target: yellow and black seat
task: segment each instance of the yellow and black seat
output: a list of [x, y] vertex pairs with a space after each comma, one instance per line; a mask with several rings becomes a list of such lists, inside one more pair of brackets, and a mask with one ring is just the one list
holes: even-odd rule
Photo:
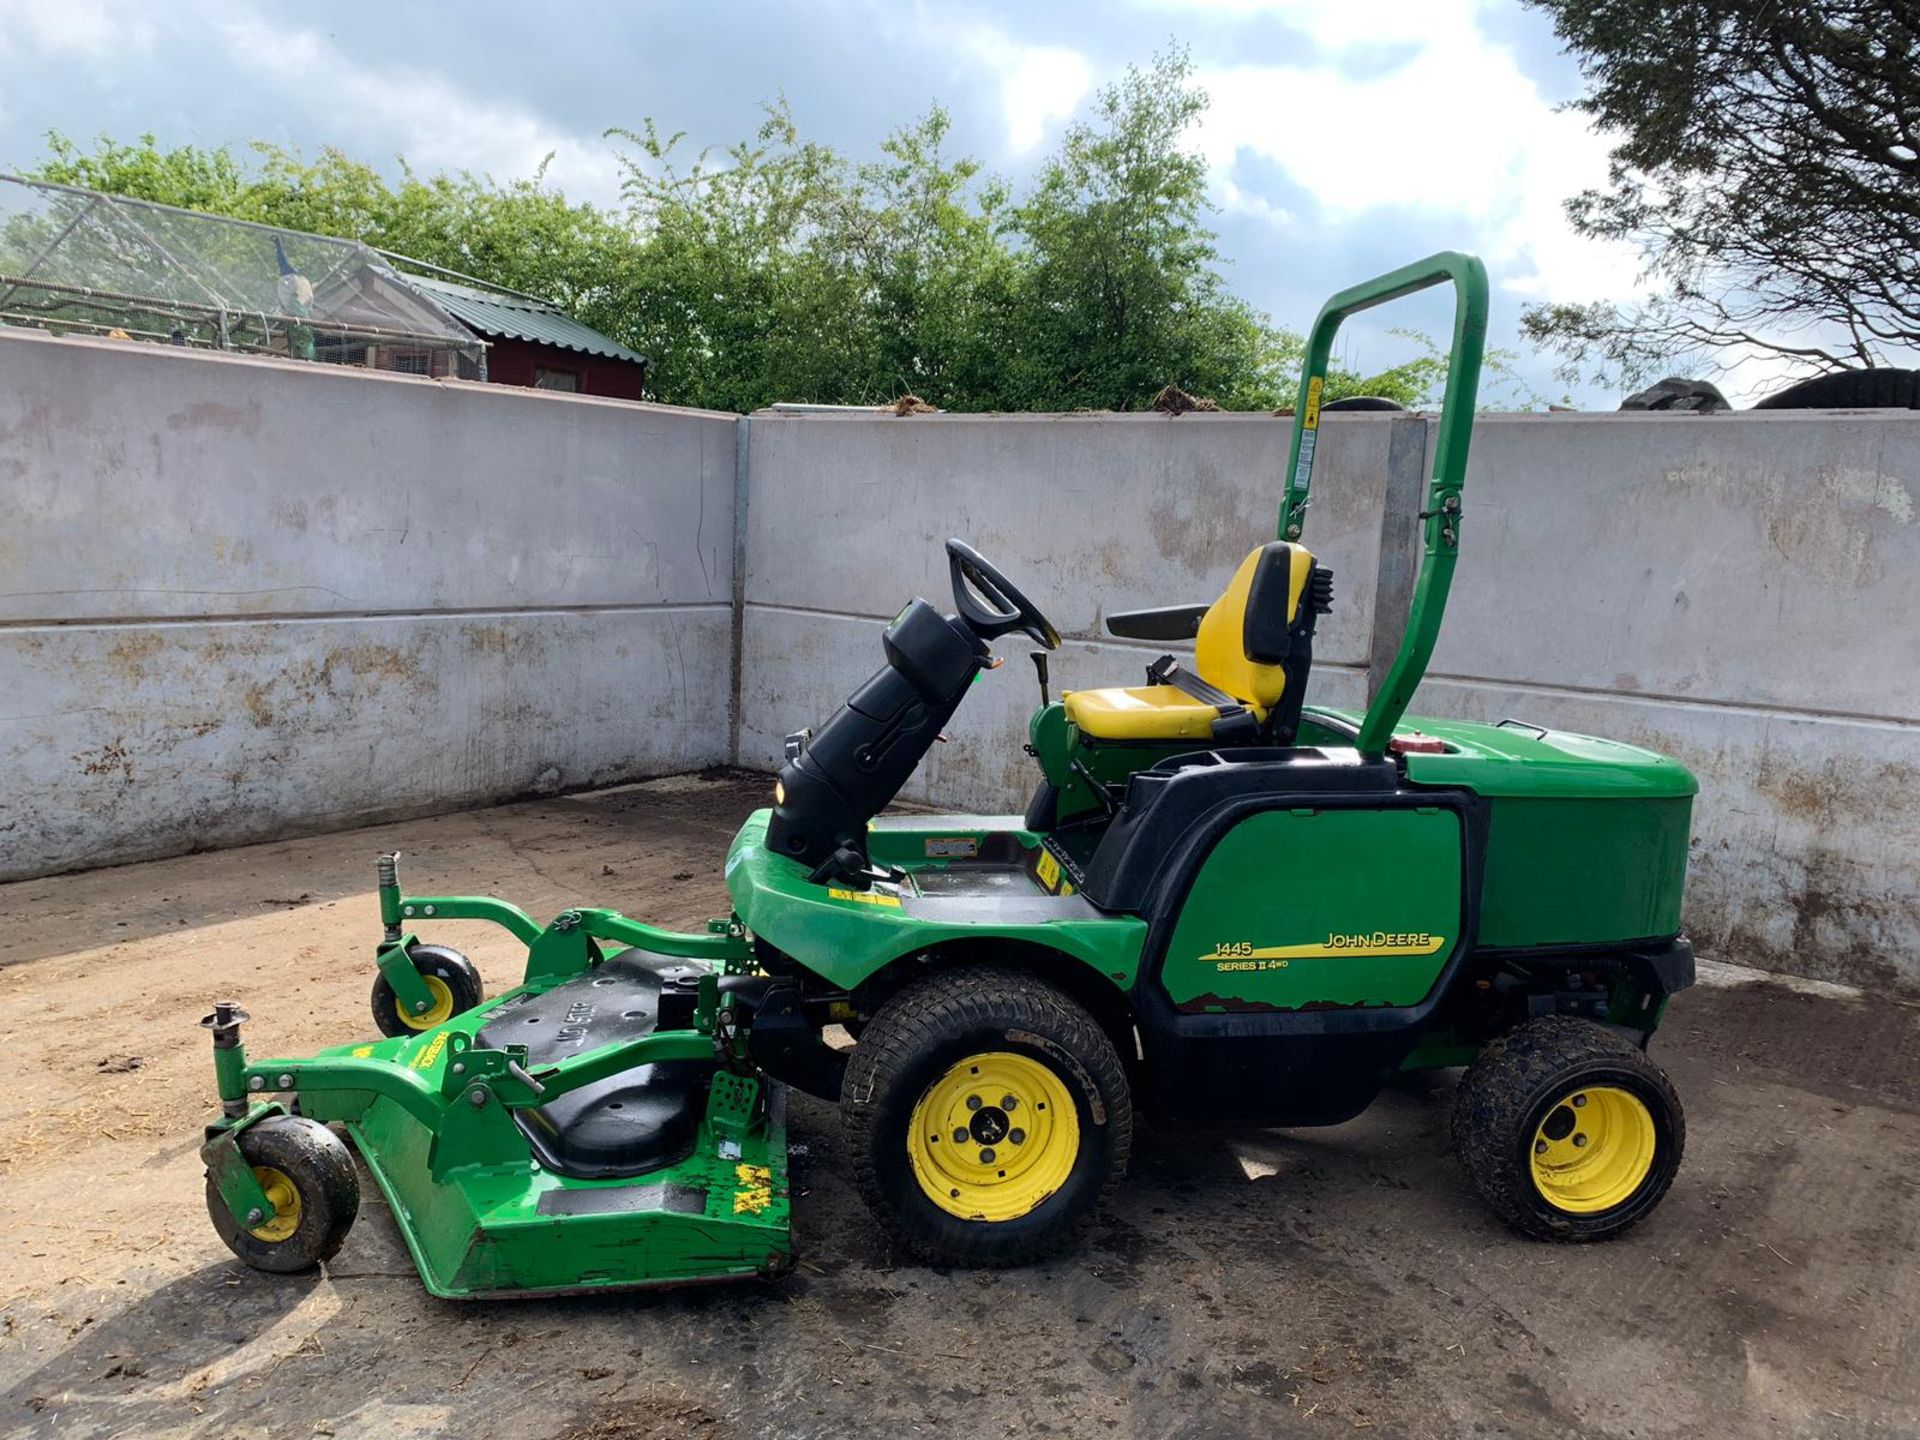
[[1241, 562], [1220, 598], [1208, 606], [1188, 606], [1111, 615], [1109, 632], [1125, 638], [1195, 639], [1195, 668], [1186, 671], [1168, 654], [1149, 666], [1146, 686], [1072, 691], [1062, 696], [1067, 718], [1087, 737], [1099, 741], [1291, 744], [1310, 664], [1313, 621], [1331, 605], [1331, 575], [1304, 546], [1276, 540], [1253, 549]]

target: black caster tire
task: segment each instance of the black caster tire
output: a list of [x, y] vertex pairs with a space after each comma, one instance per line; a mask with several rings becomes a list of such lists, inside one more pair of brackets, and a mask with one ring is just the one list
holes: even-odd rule
[[1534, 1020], [1491, 1042], [1460, 1081], [1451, 1124], [1454, 1147], [1473, 1185], [1495, 1213], [1520, 1233], [1539, 1239], [1582, 1242], [1613, 1238], [1647, 1216], [1671, 1188], [1686, 1144], [1684, 1110], [1670, 1079], [1633, 1042], [1595, 1022], [1566, 1015]]
[[966, 966], [937, 974], [895, 995], [871, 1018], [850, 1059], [841, 1094], [842, 1117], [855, 1186], [870, 1209], [907, 1251], [930, 1264], [1000, 1268], [1025, 1264], [1068, 1243], [1124, 1176], [1131, 1145], [1132, 1109], [1127, 1077], [1112, 1043], [1098, 1023], [1075, 1001], [1031, 975]]
[[206, 1203], [216, 1232], [233, 1253], [252, 1268], [275, 1273], [293, 1273], [309, 1269], [338, 1253], [356, 1217], [360, 1201], [360, 1184], [351, 1154], [339, 1136], [316, 1121], [288, 1116], [271, 1116], [243, 1130], [236, 1142], [278, 1212], [263, 1225], [249, 1228], [229, 1211], [210, 1172], [206, 1180]]
[[433, 993], [435, 1002], [430, 1010], [420, 1015], [406, 1015], [384, 974], [376, 976], [371, 997], [372, 1018], [382, 1034], [389, 1037], [409, 1036], [429, 1030], [483, 1002], [485, 992], [478, 969], [464, 954], [449, 947], [431, 944], [417, 944], [407, 953]]

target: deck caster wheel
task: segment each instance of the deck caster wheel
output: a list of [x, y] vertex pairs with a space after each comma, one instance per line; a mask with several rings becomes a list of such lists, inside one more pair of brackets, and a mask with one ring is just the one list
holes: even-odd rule
[[1515, 1229], [1534, 1238], [1579, 1242], [1610, 1238], [1643, 1219], [1661, 1201], [1677, 1173], [1685, 1143], [1684, 1111], [1668, 1076], [1629, 1040], [1591, 1021], [1563, 1015], [1537, 1019], [1494, 1041], [1463, 1077], [1457, 1094], [1452, 1125], [1454, 1145], [1471, 1181], [1493, 1210]]
[[407, 1036], [431, 1029], [479, 1004], [485, 995], [478, 969], [464, 954], [449, 947], [431, 944], [416, 944], [407, 953], [432, 994], [434, 1002], [428, 1011], [415, 1014], [406, 1013], [384, 975], [376, 977], [371, 996], [373, 1020], [382, 1034], [389, 1037]]
[[908, 1251], [931, 1263], [991, 1267], [1020, 1265], [1052, 1252], [1068, 1241], [1124, 1174], [1131, 1143], [1131, 1098], [1123, 1068], [1106, 1033], [1082, 1007], [1043, 981], [1015, 972], [966, 966], [936, 975], [898, 994], [873, 1016], [850, 1060], [840, 1101], [855, 1185], [870, 1208]]
[[357, 1214], [360, 1198], [359, 1179], [346, 1144], [334, 1133], [316, 1121], [275, 1115], [242, 1130], [235, 1143], [276, 1210], [273, 1218], [251, 1228], [229, 1211], [210, 1173], [206, 1182], [206, 1203], [216, 1231], [236, 1256], [253, 1268], [276, 1273], [304, 1271], [338, 1253]]

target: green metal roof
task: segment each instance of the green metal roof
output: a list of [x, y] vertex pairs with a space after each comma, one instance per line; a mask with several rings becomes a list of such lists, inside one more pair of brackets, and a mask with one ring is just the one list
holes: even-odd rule
[[442, 307], [483, 337], [517, 339], [637, 363], [646, 363], [646, 357], [623, 346], [565, 314], [555, 306], [516, 293], [482, 290], [435, 277], [403, 272], [405, 282], [418, 287], [440, 303]]

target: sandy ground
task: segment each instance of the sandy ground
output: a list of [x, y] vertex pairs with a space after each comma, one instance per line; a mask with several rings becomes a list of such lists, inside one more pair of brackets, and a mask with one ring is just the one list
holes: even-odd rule
[[[1679, 999], [1655, 1047], [1690, 1108], [1688, 1161], [1662, 1210], [1622, 1242], [1580, 1250], [1510, 1237], [1475, 1203], [1444, 1144], [1450, 1077], [1400, 1086], [1357, 1122], [1327, 1131], [1142, 1134], [1131, 1180], [1077, 1255], [1011, 1274], [932, 1271], [895, 1259], [846, 1185], [832, 1110], [795, 1099], [798, 1271], [783, 1283], [626, 1297], [450, 1305], [424, 1295], [371, 1182], [358, 1226], [328, 1274], [285, 1279], [247, 1271], [224, 1250], [204, 1216], [196, 1129], [213, 1108], [206, 1036], [194, 1023], [216, 995], [246, 1002], [254, 1054], [293, 1053], [367, 1032], [376, 851], [401, 847], [415, 888], [500, 893], [543, 915], [586, 900], [681, 925], [725, 909], [717, 871], [728, 835], [767, 782], [680, 780], [0, 888], [0, 1432], [9, 1435], [642, 1437], [787, 1435], [1240, 1436], [1848, 1436], [1920, 1434], [1920, 1009], [1813, 987], [1796, 989], [1725, 971]], [[511, 947], [478, 926], [443, 927], [498, 985], [513, 975]]]

